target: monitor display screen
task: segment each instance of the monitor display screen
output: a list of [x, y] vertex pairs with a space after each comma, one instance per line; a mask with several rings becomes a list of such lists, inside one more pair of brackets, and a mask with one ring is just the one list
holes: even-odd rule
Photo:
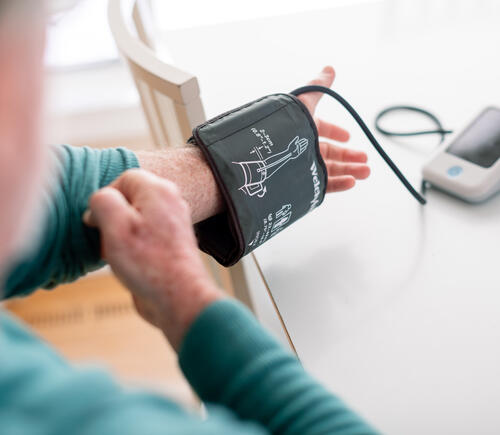
[[489, 108], [482, 112], [480, 116], [473, 121], [466, 130], [461, 133], [449, 146], [446, 151], [451, 154], [478, 165], [484, 168], [489, 168], [495, 163], [500, 156], [500, 109], [494, 108]]

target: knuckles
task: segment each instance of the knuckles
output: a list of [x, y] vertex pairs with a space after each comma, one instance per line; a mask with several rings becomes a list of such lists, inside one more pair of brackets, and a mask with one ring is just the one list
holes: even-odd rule
[[158, 192], [165, 196], [171, 197], [173, 198], [181, 196], [180, 191], [176, 184], [166, 179], [164, 179], [150, 172], [139, 169], [132, 169], [123, 173], [120, 178], [118, 184], [125, 192], [137, 192], [141, 190], [146, 190], [151, 193]]
[[150, 202], [158, 201], [168, 206], [170, 213], [176, 213], [190, 214], [189, 204], [185, 201], [179, 188], [175, 183], [167, 179], [162, 178], [150, 172], [139, 169], [134, 169], [124, 172], [121, 176], [118, 183], [119, 188], [126, 193], [132, 193], [132, 196], [146, 192]]
[[170, 181], [166, 180], [161, 180], [161, 185], [158, 186], [159, 192], [162, 198], [168, 205], [171, 213], [181, 213], [184, 215], [190, 215], [190, 210], [188, 204], [184, 199], [182, 195], [180, 190], [176, 184]]
[[133, 196], [144, 187], [148, 183], [152, 183], [153, 175], [144, 170], [138, 169], [131, 169], [126, 171], [118, 178], [114, 184], [116, 185], [118, 189], [128, 196]]
[[182, 199], [181, 195], [180, 190], [176, 184], [168, 180], [158, 179], [158, 181], [156, 187], [160, 193], [161, 192], [164, 195], [174, 200], [178, 199]]

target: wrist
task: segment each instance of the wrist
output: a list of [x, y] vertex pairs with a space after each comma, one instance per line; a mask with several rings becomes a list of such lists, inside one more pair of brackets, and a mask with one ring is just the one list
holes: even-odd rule
[[184, 338], [191, 326], [202, 312], [206, 308], [213, 303], [224, 298], [225, 294], [214, 284], [208, 280], [193, 283], [188, 287], [178, 291], [174, 294], [166, 295], [157, 305], [157, 321], [156, 323], [172, 346], [176, 351], [179, 349]]
[[192, 164], [191, 176], [195, 174], [199, 178], [195, 192], [191, 191], [190, 194], [193, 203], [197, 204], [196, 213], [193, 213], [193, 223], [200, 222], [210, 217], [220, 213], [225, 210], [225, 203], [211, 168], [208, 163], [201, 150], [196, 147], [187, 146], [182, 149], [184, 153], [184, 158]]
[[183, 146], [185, 147], [167, 149], [159, 151], [140, 151], [136, 153], [141, 167], [161, 177], [168, 179], [177, 185], [190, 208], [193, 224], [202, 221], [223, 211], [225, 204], [216, 181], [210, 168], [200, 149], [192, 146]]

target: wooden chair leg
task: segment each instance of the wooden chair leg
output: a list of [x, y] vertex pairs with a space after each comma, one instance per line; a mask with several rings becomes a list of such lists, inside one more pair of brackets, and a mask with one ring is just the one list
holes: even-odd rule
[[242, 259], [236, 264], [228, 269], [231, 281], [233, 288], [233, 293], [236, 298], [243, 303], [255, 314], [255, 308], [252, 299], [248, 280], [245, 271], [245, 259]]

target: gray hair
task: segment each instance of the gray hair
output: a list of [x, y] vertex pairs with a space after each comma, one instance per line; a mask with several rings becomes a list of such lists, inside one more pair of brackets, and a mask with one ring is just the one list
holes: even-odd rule
[[0, 0], [0, 15], [3, 15], [4, 12], [8, 3], [13, 3], [13, 1], [11, 0]]
[[0, 0], [0, 19], [10, 12], [16, 12], [20, 11], [37, 13], [39, 10], [43, 10], [43, 6], [46, 2], [42, 0]]

